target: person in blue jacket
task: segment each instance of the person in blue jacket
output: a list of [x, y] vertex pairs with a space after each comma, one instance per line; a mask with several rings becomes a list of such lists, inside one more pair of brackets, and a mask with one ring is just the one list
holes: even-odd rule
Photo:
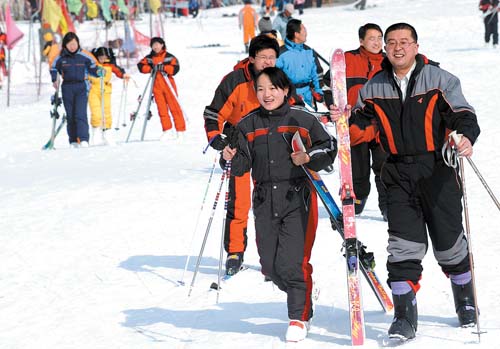
[[313, 50], [305, 44], [307, 37], [307, 31], [301, 20], [295, 19], [290, 19], [287, 25], [285, 45], [281, 47], [279, 57], [276, 62], [276, 66], [284, 71], [296, 88], [296, 93], [302, 97], [304, 102], [310, 106], [313, 106], [313, 97], [316, 102], [324, 103], [323, 92], [320, 86], [320, 80], [318, 74], [318, 69], [316, 59]]
[[51, 77], [54, 87], [57, 91], [59, 87], [58, 73], [62, 79], [61, 91], [63, 102], [67, 117], [67, 130], [70, 146], [75, 148], [82, 147], [88, 147], [89, 135], [89, 126], [87, 116], [87, 110], [89, 86], [88, 74], [98, 77], [104, 75], [104, 69], [98, 66], [95, 57], [88, 51], [81, 49], [78, 36], [73, 32], [68, 32], [64, 37], [62, 43], [62, 49], [59, 56], [55, 58], [50, 69]]

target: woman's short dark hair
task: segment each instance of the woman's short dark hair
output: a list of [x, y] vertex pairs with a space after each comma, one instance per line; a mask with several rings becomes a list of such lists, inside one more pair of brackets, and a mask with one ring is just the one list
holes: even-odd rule
[[414, 27], [409, 24], [405, 23], [401, 22], [403, 23], [397, 23], [390, 26], [386, 29], [384, 36], [384, 42], [387, 42], [387, 37], [388, 33], [389, 33], [396, 30], [409, 30], [411, 33], [412, 39], [416, 42], [418, 42], [418, 38], [417, 33]]
[[299, 33], [301, 29], [302, 21], [297, 19], [292, 19], [288, 21], [286, 28], [286, 38], [291, 41], [294, 39], [295, 35], [295, 33]]
[[267, 75], [272, 84], [276, 87], [282, 89], [288, 89], [290, 92], [291, 83], [287, 76], [280, 68], [274, 67], [265, 67], [262, 71], [258, 73], [254, 81], [254, 86], [257, 90], [257, 82], [260, 76]]
[[374, 30], [378, 31], [382, 36], [383, 34], [383, 32], [379, 25], [372, 23], [366, 23], [366, 24], [360, 27], [358, 31], [358, 38], [364, 40], [366, 35], [367, 31], [371, 29]]
[[80, 44], [78, 36], [73, 32], [67, 32], [63, 38], [62, 42], [62, 46], [63, 48], [67, 48], [67, 44], [74, 39], [76, 40], [78, 44], [78, 48], [80, 48]]

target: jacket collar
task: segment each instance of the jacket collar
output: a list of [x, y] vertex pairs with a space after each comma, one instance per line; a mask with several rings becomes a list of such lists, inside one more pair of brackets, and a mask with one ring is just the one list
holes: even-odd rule
[[303, 44], [296, 43], [286, 38], [285, 39], [285, 46], [289, 47], [290, 49], [297, 50], [303, 50], [304, 48], [304, 44], [302, 43]]
[[260, 115], [263, 117], [276, 118], [280, 118], [288, 114], [288, 113], [290, 109], [290, 105], [286, 102], [284, 102], [281, 106], [276, 109], [270, 111], [260, 106]]

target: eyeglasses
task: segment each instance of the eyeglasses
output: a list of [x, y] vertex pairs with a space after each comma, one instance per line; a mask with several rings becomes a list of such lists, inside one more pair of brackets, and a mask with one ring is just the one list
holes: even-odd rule
[[413, 41], [411, 42], [407, 40], [398, 41], [394, 40], [388, 40], [386, 43], [386, 47], [389, 49], [393, 49], [397, 46], [402, 47], [400, 48], [406, 49], [412, 44], [416, 43], [416, 41]]
[[276, 60], [276, 56], [268, 56], [256, 55], [255, 58], [263, 61], [274, 61]]

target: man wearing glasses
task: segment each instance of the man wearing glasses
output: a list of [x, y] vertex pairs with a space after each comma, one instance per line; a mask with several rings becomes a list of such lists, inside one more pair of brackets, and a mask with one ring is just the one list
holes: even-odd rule
[[[475, 305], [468, 248], [462, 225], [461, 187], [457, 168], [447, 167], [440, 152], [447, 137], [447, 130], [454, 130], [463, 135], [457, 147], [460, 156], [472, 156], [472, 146], [480, 132], [474, 110], [467, 102], [462, 93], [459, 79], [418, 53], [419, 45], [416, 30], [408, 23], [396, 23], [387, 28], [384, 38], [387, 57], [382, 64], [383, 70], [366, 83], [360, 91], [360, 96], [351, 116], [350, 123], [366, 130], [364, 137], [369, 142], [375, 135], [369, 126], [374, 124], [378, 127], [380, 143], [389, 156], [382, 170], [381, 179], [387, 190], [389, 244], [388, 249], [388, 282], [391, 288], [395, 307], [394, 319], [388, 331], [390, 337], [405, 340], [415, 337], [418, 319], [416, 296], [422, 272], [422, 261], [428, 249], [428, 234], [432, 242], [434, 255], [443, 272], [451, 279], [452, 290], [459, 323], [462, 327], [474, 326], [476, 322]], [[331, 107], [331, 115], [334, 122], [340, 115], [339, 108]]]
[[[225, 137], [241, 118], [260, 106], [254, 87], [254, 76], [267, 67], [274, 67], [279, 53], [279, 46], [276, 40], [266, 35], [259, 35], [252, 39], [249, 46], [249, 57], [238, 63], [230, 73], [225, 76], [217, 88], [212, 101], [205, 109], [204, 114], [206, 134], [211, 146], [221, 152], [229, 142], [229, 137]], [[251, 207], [250, 188], [250, 173], [240, 177], [231, 176], [229, 184], [229, 201], [227, 211], [224, 239], [224, 246], [227, 253], [226, 270], [226, 275], [234, 275], [240, 270], [247, 244], [247, 229], [248, 213]]]
[[[387, 222], [387, 209], [385, 188], [380, 179], [380, 171], [387, 156], [376, 139], [369, 142], [362, 141], [362, 133], [356, 125], [352, 125], [349, 130], [351, 143], [351, 157], [354, 192], [356, 196], [355, 209], [355, 214], [361, 214], [366, 203], [371, 188], [370, 179], [370, 172], [373, 168], [378, 196], [379, 207], [383, 219]], [[358, 33], [360, 48], [345, 52], [347, 94], [348, 104], [355, 105], [357, 100], [359, 91], [367, 81], [382, 69], [381, 64], [385, 56], [382, 50], [383, 31], [377, 24], [367, 23], [359, 28]], [[324, 93], [326, 105], [334, 104], [330, 88], [331, 82], [329, 69], [325, 74], [324, 81]]]

